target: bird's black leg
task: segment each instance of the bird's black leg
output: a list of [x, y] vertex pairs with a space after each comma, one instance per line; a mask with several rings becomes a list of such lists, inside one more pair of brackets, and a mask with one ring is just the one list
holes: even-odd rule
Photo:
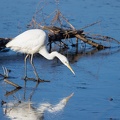
[[25, 74], [24, 78], [26, 81], [27, 77], [27, 59], [29, 56], [29, 54], [27, 54], [24, 60], [25, 64]]
[[37, 80], [39, 80], [39, 77], [35, 67], [33, 61], [33, 53], [31, 56], [30, 62], [33, 68], [33, 70]]
[[51, 82], [49, 81], [48, 81], [40, 79], [37, 72], [33, 62], [33, 55], [31, 55], [31, 57], [30, 61], [33, 68], [34, 73], [36, 77], [38, 83], [41, 82]]
[[[31, 80], [36, 81], [36, 79], [37, 79], [38, 84], [40, 82], [49, 82], [51, 81], [42, 80], [40, 79], [37, 72], [33, 62], [33, 55], [27, 55], [26, 54], [25, 61], [25, 75], [24, 80]], [[27, 58], [30, 56], [30, 62], [33, 68], [33, 71], [36, 77], [37, 78], [35, 79], [33, 78], [28, 78], [27, 75]]]

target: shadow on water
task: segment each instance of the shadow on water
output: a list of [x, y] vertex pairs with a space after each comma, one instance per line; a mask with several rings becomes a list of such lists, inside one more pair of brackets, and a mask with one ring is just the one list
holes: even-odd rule
[[93, 56], [95, 55], [99, 57], [104, 56], [106, 56], [118, 53], [120, 52], [120, 47], [113, 47], [109, 48], [101, 49], [94, 48], [84, 49], [80, 51], [77, 51], [77, 54], [76, 52], [74, 53], [70, 53], [68, 56], [70, 57], [68, 58], [71, 63], [77, 62], [80, 58], [84, 57]]

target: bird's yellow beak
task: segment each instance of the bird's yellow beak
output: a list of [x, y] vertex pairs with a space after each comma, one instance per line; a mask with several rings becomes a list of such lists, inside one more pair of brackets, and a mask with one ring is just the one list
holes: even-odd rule
[[74, 75], [75, 75], [75, 73], [69, 64], [67, 64], [67, 66]]

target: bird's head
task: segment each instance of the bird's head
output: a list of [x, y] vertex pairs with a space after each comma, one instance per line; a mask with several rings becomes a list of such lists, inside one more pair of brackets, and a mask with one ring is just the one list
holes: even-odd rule
[[71, 67], [67, 58], [63, 55], [62, 54], [60, 58], [59, 58], [62, 63], [69, 68], [71, 72], [75, 75], [75, 73]]

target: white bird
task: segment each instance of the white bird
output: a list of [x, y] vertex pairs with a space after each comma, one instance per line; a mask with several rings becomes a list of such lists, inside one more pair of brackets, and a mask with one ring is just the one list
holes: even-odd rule
[[40, 79], [35, 68], [33, 61], [33, 56], [35, 53], [39, 53], [40, 54], [44, 57], [49, 60], [51, 60], [55, 57], [56, 57], [66, 66], [70, 69], [73, 74], [75, 74], [71, 67], [70, 67], [68, 59], [63, 55], [59, 53], [56, 51], [54, 51], [50, 53], [48, 52], [46, 46], [47, 46], [48, 36], [43, 30], [39, 29], [30, 29], [32, 30], [28, 30], [15, 37], [15, 38], [8, 43], [7, 42], [6, 47], [10, 48], [14, 51], [23, 53], [27, 54], [24, 60], [25, 60], [25, 78], [27, 78], [27, 70], [26, 61], [29, 56], [30, 56], [30, 62], [33, 68], [34, 72], [35, 75], [38, 81], [40, 80]]

